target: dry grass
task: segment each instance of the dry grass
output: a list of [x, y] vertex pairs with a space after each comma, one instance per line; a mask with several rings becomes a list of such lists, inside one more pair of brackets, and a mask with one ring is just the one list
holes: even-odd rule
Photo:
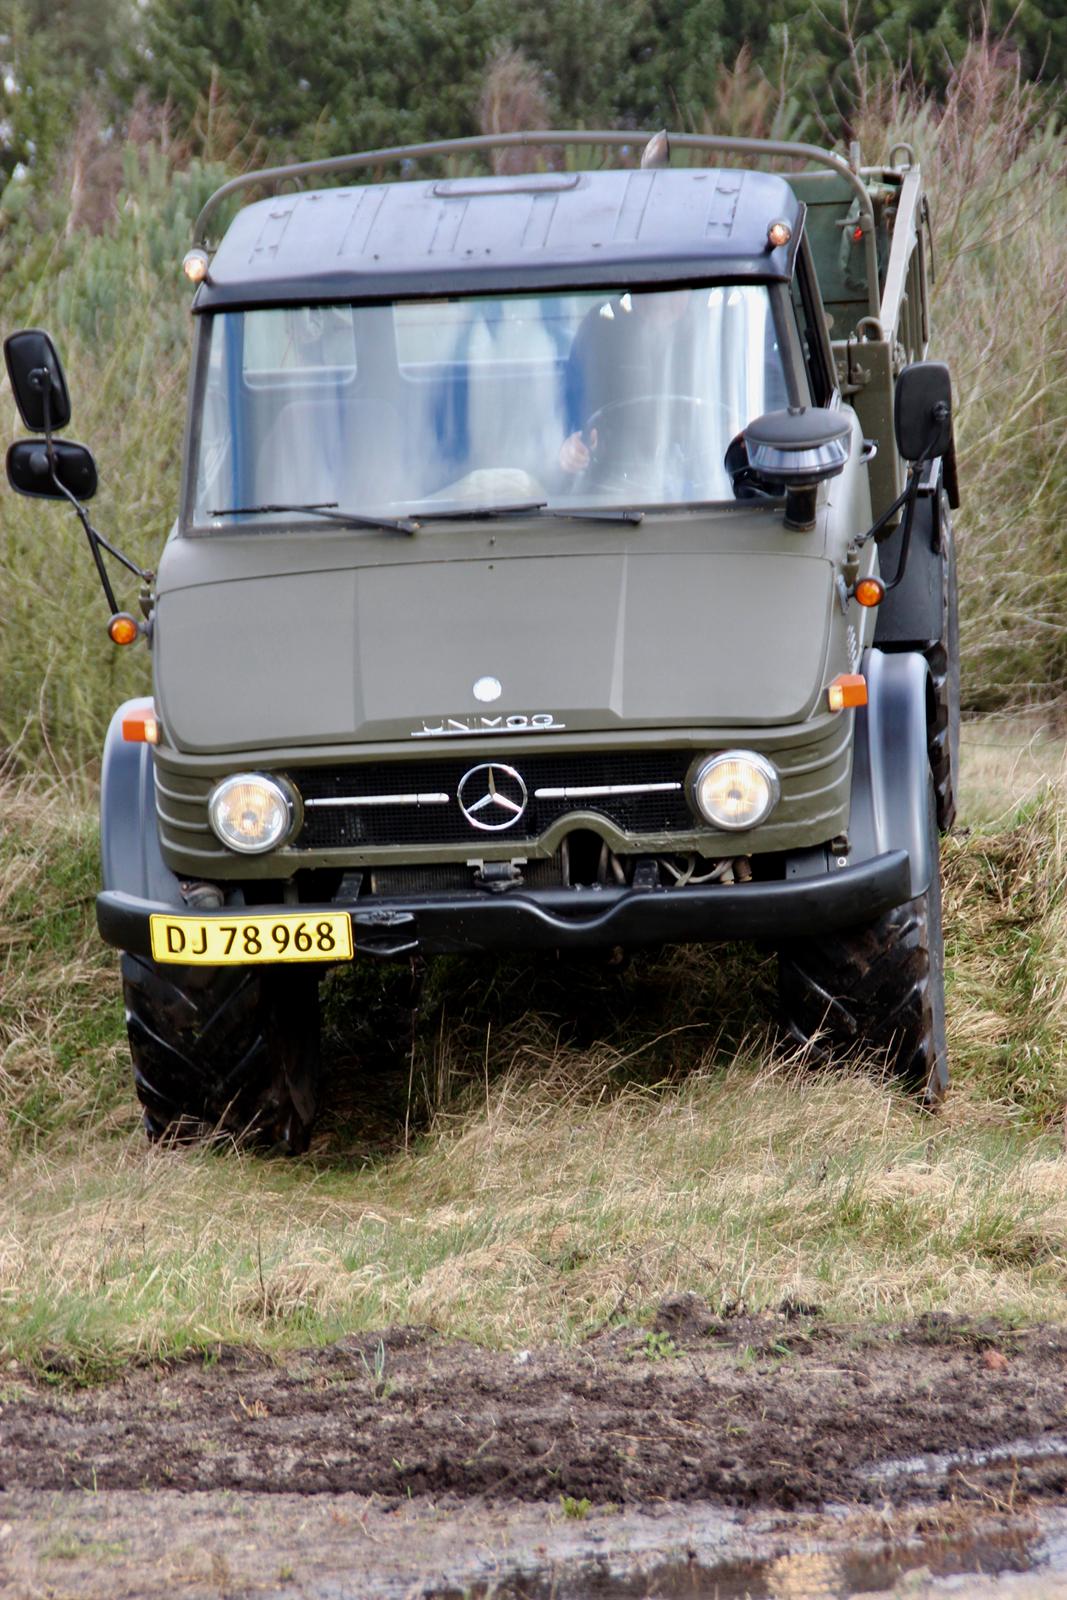
[[59, 1158], [38, 1148], [10, 1171], [0, 1236], [1, 1314], [9, 1347], [22, 1355], [56, 1351], [89, 1364], [222, 1341], [300, 1344], [390, 1322], [418, 1322], [494, 1344], [575, 1338], [613, 1319], [642, 1321], [663, 1295], [692, 1288], [721, 1308], [777, 1306], [784, 1298], [820, 1304], [832, 1318], [903, 1318], [931, 1309], [1028, 1320], [1062, 1315], [1067, 1206], [1062, 1153], [1055, 1143], [982, 1126], [958, 1110], [930, 1128], [895, 1095], [866, 1080], [809, 1080], [740, 1062], [733, 1070], [694, 1075], [676, 1090], [568, 1091], [569, 1074], [502, 1078], [477, 1110], [443, 1121], [413, 1148], [352, 1171], [329, 1158], [285, 1168], [234, 1152], [147, 1152], [137, 1137], [103, 1139], [98, 1128]]
[[931, 203], [936, 271], [933, 292], [933, 355], [950, 363], [955, 387], [962, 508], [958, 517], [965, 701], [976, 711], [1062, 700], [1067, 670], [1067, 144], [1045, 97], [1020, 77], [1018, 64], [986, 37], [972, 43], [940, 103], [910, 87], [907, 77], [872, 90], [857, 119], [865, 156], [882, 160], [897, 140], [909, 141], [916, 150]]
[[[956, 1087], [944, 1116], [930, 1120], [873, 1077], [813, 1076], [767, 1055], [770, 967], [747, 952], [681, 952], [622, 976], [443, 966], [411, 1061], [383, 1073], [365, 1055], [363, 1081], [335, 1039], [333, 1113], [309, 1159], [285, 1163], [230, 1150], [147, 1150], [126, 1087], [115, 979], [91, 935], [92, 829], [82, 808], [54, 792], [8, 792], [1, 869], [0, 1086], [0, 1349], [98, 1372], [127, 1357], [239, 1340], [269, 1347], [326, 1340], [344, 1331], [412, 1320], [494, 1344], [576, 1339], [606, 1321], [646, 1319], [661, 1296], [690, 1288], [722, 1308], [813, 1301], [834, 1318], [906, 1318], [931, 1309], [1025, 1320], [1062, 1318], [1067, 1259], [1067, 1177], [1061, 1121], [1067, 1090], [1063, 944], [1064, 866], [1060, 800], [1047, 789], [947, 846], [949, 984]], [[1033, 773], [1039, 746], [981, 727], [968, 737], [969, 770], [982, 772], [987, 797]]]

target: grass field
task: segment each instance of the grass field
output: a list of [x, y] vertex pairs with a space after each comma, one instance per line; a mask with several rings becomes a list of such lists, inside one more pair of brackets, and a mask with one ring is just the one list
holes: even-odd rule
[[0, 1354], [91, 1377], [131, 1358], [239, 1342], [267, 1348], [313, 1343], [392, 1322], [417, 1322], [496, 1345], [575, 1340], [608, 1321], [646, 1322], [661, 1296], [691, 1288], [719, 1308], [814, 1304], [834, 1319], [904, 1319], [933, 1309], [1013, 1320], [1063, 1319], [1067, 1278], [1065, 876], [1062, 742], [1015, 722], [986, 720], [966, 729], [963, 832], [945, 844], [949, 1013], [955, 1086], [943, 1115], [925, 1118], [876, 1075], [816, 1075], [771, 1053], [773, 959], [742, 947], [636, 963], [624, 974], [513, 964], [438, 963], [410, 1053], [389, 1049], [403, 1017], [403, 973], [348, 974], [329, 995], [329, 1109], [309, 1157], [289, 1162], [224, 1148], [149, 1149], [142, 1138], [130, 1087], [115, 958], [95, 941], [96, 842], [91, 808], [61, 788], [25, 782], [4, 792], [0, 861]]

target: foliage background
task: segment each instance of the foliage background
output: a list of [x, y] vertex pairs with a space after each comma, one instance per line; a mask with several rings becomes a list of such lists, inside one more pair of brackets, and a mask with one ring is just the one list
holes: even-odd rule
[[[899, 137], [917, 145], [931, 194], [936, 243], [935, 347], [955, 370], [964, 500], [960, 521], [966, 708], [1059, 707], [1067, 690], [1067, 184], [1058, 109], [1067, 56], [1067, 20], [1003, 0], [856, 0], [856, 4], [696, 0], [396, 0], [386, 8], [366, 0], [215, 0], [211, 5], [172, 0], [0, 0], [0, 331], [40, 323], [57, 337], [70, 373], [78, 435], [92, 445], [102, 469], [97, 524], [145, 565], [153, 567], [175, 512], [189, 332], [188, 289], [178, 271], [199, 206], [227, 175], [259, 164], [409, 140], [540, 125], [674, 126], [843, 144], [859, 136], [866, 160], [880, 160]], [[79, 531], [66, 511], [4, 495], [0, 507], [0, 760], [17, 772], [47, 761], [61, 774], [91, 773], [111, 709], [125, 695], [148, 687], [144, 652], [116, 653], [103, 636], [104, 609]], [[17, 435], [18, 422], [5, 381], [0, 386], [0, 444]]]

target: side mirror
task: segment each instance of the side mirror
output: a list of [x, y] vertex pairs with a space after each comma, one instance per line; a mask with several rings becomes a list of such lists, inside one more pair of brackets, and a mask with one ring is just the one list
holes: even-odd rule
[[953, 441], [952, 395], [949, 370], [945, 364], [938, 362], [920, 362], [904, 367], [897, 379], [894, 406], [894, 427], [897, 447], [902, 458], [910, 464], [920, 464], [951, 453]]
[[[54, 482], [46, 444], [38, 439], [14, 442], [8, 449], [6, 460], [7, 477], [12, 488], [22, 495], [60, 499], [67, 498]], [[52, 440], [55, 477], [80, 502], [92, 498], [97, 488], [97, 472], [94, 458], [87, 447], [67, 440]]]
[[838, 412], [822, 408], [796, 406], [762, 415], [744, 428], [742, 435], [747, 455], [747, 481], [773, 493], [786, 493], [785, 525], [792, 529], [805, 530], [814, 526], [817, 484], [841, 473], [847, 463], [851, 446], [852, 426], [849, 418]]
[[69, 424], [71, 413], [69, 394], [61, 362], [50, 336], [41, 330], [31, 329], [14, 333], [5, 340], [4, 349], [8, 375], [21, 418], [25, 427], [34, 432], [59, 431]]

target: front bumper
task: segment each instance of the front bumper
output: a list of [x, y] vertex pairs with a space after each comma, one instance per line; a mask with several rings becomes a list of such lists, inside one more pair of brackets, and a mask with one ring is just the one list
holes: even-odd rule
[[[906, 851], [890, 851], [849, 867], [809, 877], [774, 882], [664, 888], [613, 887], [573, 889], [511, 890], [501, 894], [460, 894], [300, 907], [300, 911], [349, 911], [356, 953], [385, 957], [507, 950], [631, 947], [744, 939], [778, 942], [865, 924], [910, 898], [910, 862]], [[104, 891], [97, 896], [97, 925], [105, 942], [136, 955], [150, 956], [149, 918], [152, 913], [170, 913], [187, 908], [148, 901], [117, 891]], [[294, 911], [294, 905], [247, 907], [257, 915]], [[207, 914], [232, 921], [235, 906]]]

